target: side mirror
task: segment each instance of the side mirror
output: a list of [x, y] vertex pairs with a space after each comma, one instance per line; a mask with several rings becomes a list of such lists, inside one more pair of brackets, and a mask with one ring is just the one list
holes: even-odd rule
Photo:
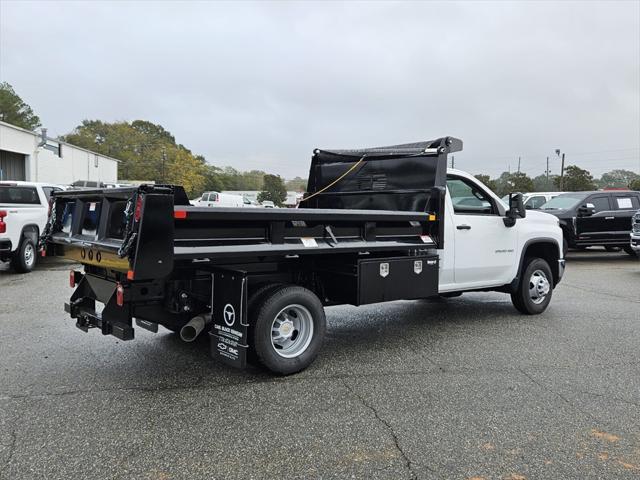
[[509, 196], [509, 209], [506, 214], [505, 218], [503, 219], [505, 226], [510, 227], [514, 226], [516, 222], [517, 218], [526, 218], [526, 210], [524, 206], [523, 197], [522, 193], [511, 193]]
[[581, 205], [578, 209], [578, 214], [581, 216], [590, 216], [594, 214], [595, 212], [595, 206], [591, 203], [585, 203], [587, 204]]

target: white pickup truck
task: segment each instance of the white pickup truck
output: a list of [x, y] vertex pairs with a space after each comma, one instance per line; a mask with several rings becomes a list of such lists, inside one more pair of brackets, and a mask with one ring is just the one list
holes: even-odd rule
[[38, 239], [46, 223], [48, 215], [48, 202], [52, 192], [64, 190], [59, 186], [51, 184], [16, 181], [1, 181], [0, 186], [0, 261], [10, 261], [15, 272], [24, 273], [31, 271], [36, 264]]

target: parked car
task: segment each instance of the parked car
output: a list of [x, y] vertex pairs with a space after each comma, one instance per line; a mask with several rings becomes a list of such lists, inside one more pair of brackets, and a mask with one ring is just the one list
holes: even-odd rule
[[48, 215], [48, 203], [52, 192], [65, 190], [61, 186], [43, 183], [35, 183], [19, 181], [5, 181], [0, 183], [0, 261], [11, 261], [12, 268], [19, 273], [25, 273], [31, 271], [36, 264], [38, 239], [46, 223]]
[[276, 207], [273, 201], [265, 200], [261, 202], [261, 206], [264, 208], [276, 208]]
[[635, 251], [637, 255], [640, 255], [640, 209], [635, 214], [632, 219], [632, 230], [630, 236], [630, 247]]
[[[564, 192], [531, 192], [529, 193], [524, 193], [523, 198], [525, 209], [534, 209], [532, 210], [540, 209], [542, 205], [550, 200], [563, 193]], [[507, 204], [508, 204], [509, 200], [509, 195], [505, 195], [501, 200]]]
[[[110, 188], [108, 185], [100, 181], [85, 181], [79, 180], [72, 183], [70, 187], [74, 189], [85, 189], [106, 188]], [[116, 184], [111, 184], [114, 185]]]
[[631, 231], [631, 220], [635, 213], [640, 207], [640, 192], [628, 191], [595, 191], [591, 192], [577, 192], [565, 193], [550, 200], [541, 207], [542, 211], [558, 216], [564, 235], [564, 253], [570, 248], [584, 248], [592, 246], [602, 246], [608, 249], [622, 248], [631, 255], [636, 254], [629, 244], [629, 235]]
[[200, 198], [200, 199], [194, 202], [195, 206], [222, 207], [244, 207], [247, 202], [250, 207], [250, 201], [239, 195], [216, 192], [204, 192]]

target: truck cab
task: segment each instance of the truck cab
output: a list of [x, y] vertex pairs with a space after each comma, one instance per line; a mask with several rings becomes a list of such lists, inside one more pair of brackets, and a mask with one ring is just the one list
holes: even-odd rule
[[543, 252], [552, 271], [553, 278], [545, 278], [552, 286], [559, 282], [564, 270], [564, 260], [560, 249], [562, 245], [562, 233], [554, 216], [537, 211], [527, 210], [526, 216], [518, 218], [511, 226], [505, 219], [509, 208], [488, 188], [473, 176], [463, 171], [448, 169], [446, 183], [447, 193], [445, 203], [445, 248], [439, 251], [441, 264], [440, 283], [440, 292], [445, 293], [499, 287], [514, 282], [530, 248]]

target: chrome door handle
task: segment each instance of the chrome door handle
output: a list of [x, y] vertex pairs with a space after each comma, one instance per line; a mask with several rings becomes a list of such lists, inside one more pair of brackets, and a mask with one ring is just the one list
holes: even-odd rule
[[459, 230], [470, 230], [472, 226], [464, 224], [466, 225], [458, 225], [456, 228]]
[[606, 220], [612, 220], [616, 217], [610, 216], [609, 217], [605, 217]]

